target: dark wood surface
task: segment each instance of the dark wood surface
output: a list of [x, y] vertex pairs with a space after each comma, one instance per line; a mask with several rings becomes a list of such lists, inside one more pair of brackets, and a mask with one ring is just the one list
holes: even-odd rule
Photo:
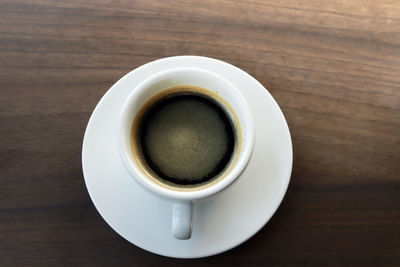
[[[179, 266], [230, 265], [372, 265], [400, 265], [400, 1], [243, 1], [58, 1], [0, 0], [0, 266], [146, 266], [175, 265]], [[185, 54], [201, 55], [222, 59], [245, 70], [265, 85], [280, 105], [288, 121], [294, 145], [294, 163], [291, 183], [283, 203], [271, 220], [258, 234], [237, 248], [217, 256], [194, 260], [172, 259], [151, 254], [125, 241], [106, 224], [93, 206], [84, 184], [81, 167], [81, 144], [86, 124], [95, 105], [114, 82], [131, 70], [147, 62], [164, 57]]]

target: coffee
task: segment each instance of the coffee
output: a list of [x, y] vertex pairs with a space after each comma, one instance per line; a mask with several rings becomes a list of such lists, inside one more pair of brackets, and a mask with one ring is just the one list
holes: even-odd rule
[[156, 95], [140, 110], [134, 121], [131, 133], [133, 144], [143, 166], [156, 178], [161, 182], [169, 185], [183, 187], [194, 187], [208, 183], [223, 173], [231, 161], [235, 150], [236, 139], [235, 130], [232, 120], [226, 109], [212, 96], [194, 88], [186, 86], [172, 89], [169, 93]]

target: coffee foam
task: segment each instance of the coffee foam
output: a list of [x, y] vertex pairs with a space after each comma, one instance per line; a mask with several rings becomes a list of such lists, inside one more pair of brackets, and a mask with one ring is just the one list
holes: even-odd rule
[[[199, 190], [212, 185], [223, 179], [236, 162], [241, 150], [242, 138], [238, 120], [230, 105], [217, 94], [203, 88], [191, 86], [180, 86], [166, 89], [152, 97], [141, 107], [133, 122], [131, 130], [131, 136], [132, 152], [137, 163], [148, 178], [159, 185], [171, 189], [181, 191], [188, 191]], [[225, 139], [223, 130], [217, 132], [222, 134], [219, 136], [208, 136], [208, 142], [212, 145], [197, 143], [205, 140], [206, 138], [198, 138], [199, 134], [203, 136], [207, 136], [206, 128], [212, 128], [213, 123], [204, 126], [193, 124], [188, 127], [181, 128], [177, 127], [173, 129], [165, 124], [163, 130], [155, 131], [150, 141], [158, 144], [152, 147], [157, 148], [155, 151], [149, 151], [149, 154], [157, 164], [151, 166], [141, 152], [143, 144], [139, 142], [136, 133], [140, 131], [140, 122], [142, 118], [151, 106], [157, 105], [157, 101], [176, 95], [200, 95], [218, 103], [219, 107], [223, 108], [232, 121], [233, 132], [237, 134], [234, 138], [232, 158], [222, 161], [225, 168], [219, 168], [219, 174], [209, 170], [215, 168], [217, 164], [212, 165], [213, 162], [220, 162], [226, 152], [222, 149], [216, 149], [224, 147], [223, 142]], [[213, 118], [207, 122], [219, 120], [218, 114], [214, 114], [208, 110], [203, 115], [207, 118]], [[205, 151], [197, 153], [195, 150], [196, 145], [212, 147], [211, 151]], [[168, 157], [168, 146], [173, 144], [175, 157]], [[189, 147], [195, 152], [188, 155], [184, 153], [179, 154], [179, 149], [185, 150]], [[157, 149], [163, 150], [165, 152], [160, 154]], [[200, 128], [206, 129], [201, 134]], [[161, 154], [161, 158], [156, 156]], [[157, 125], [156, 121], [153, 125]], [[186, 166], [182, 168], [182, 164]], [[206, 173], [210, 175], [203, 175]]]

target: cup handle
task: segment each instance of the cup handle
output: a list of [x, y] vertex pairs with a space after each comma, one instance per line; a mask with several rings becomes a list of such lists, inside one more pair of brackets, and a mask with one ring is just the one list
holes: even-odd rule
[[190, 202], [183, 202], [181, 203], [174, 203], [173, 205], [172, 218], [172, 233], [175, 238], [183, 240], [188, 239], [191, 237], [192, 227], [192, 216], [193, 204]]

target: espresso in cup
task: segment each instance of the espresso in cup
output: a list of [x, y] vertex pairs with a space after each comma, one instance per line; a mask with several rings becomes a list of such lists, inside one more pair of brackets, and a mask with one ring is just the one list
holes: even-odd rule
[[239, 149], [239, 127], [234, 112], [224, 100], [216, 94], [206, 89], [192, 86], [179, 86], [166, 89], [153, 96], [140, 108], [133, 121], [131, 129], [131, 141], [132, 149], [135, 158], [151, 179], [155, 179], [158, 183], [166, 185], [170, 188], [185, 189], [200, 189], [222, 178], [234, 161]]
[[178, 67], [165, 70], [151, 75], [134, 88], [122, 106], [119, 120], [118, 145], [121, 158], [128, 172], [144, 188], [153, 194], [172, 204], [171, 222], [171, 234], [178, 239], [186, 239], [191, 238], [193, 205], [198, 201], [210, 199], [226, 189], [238, 179], [248, 163], [254, 147], [255, 129], [250, 108], [238, 88], [223, 77], [208, 70], [190, 67]]

